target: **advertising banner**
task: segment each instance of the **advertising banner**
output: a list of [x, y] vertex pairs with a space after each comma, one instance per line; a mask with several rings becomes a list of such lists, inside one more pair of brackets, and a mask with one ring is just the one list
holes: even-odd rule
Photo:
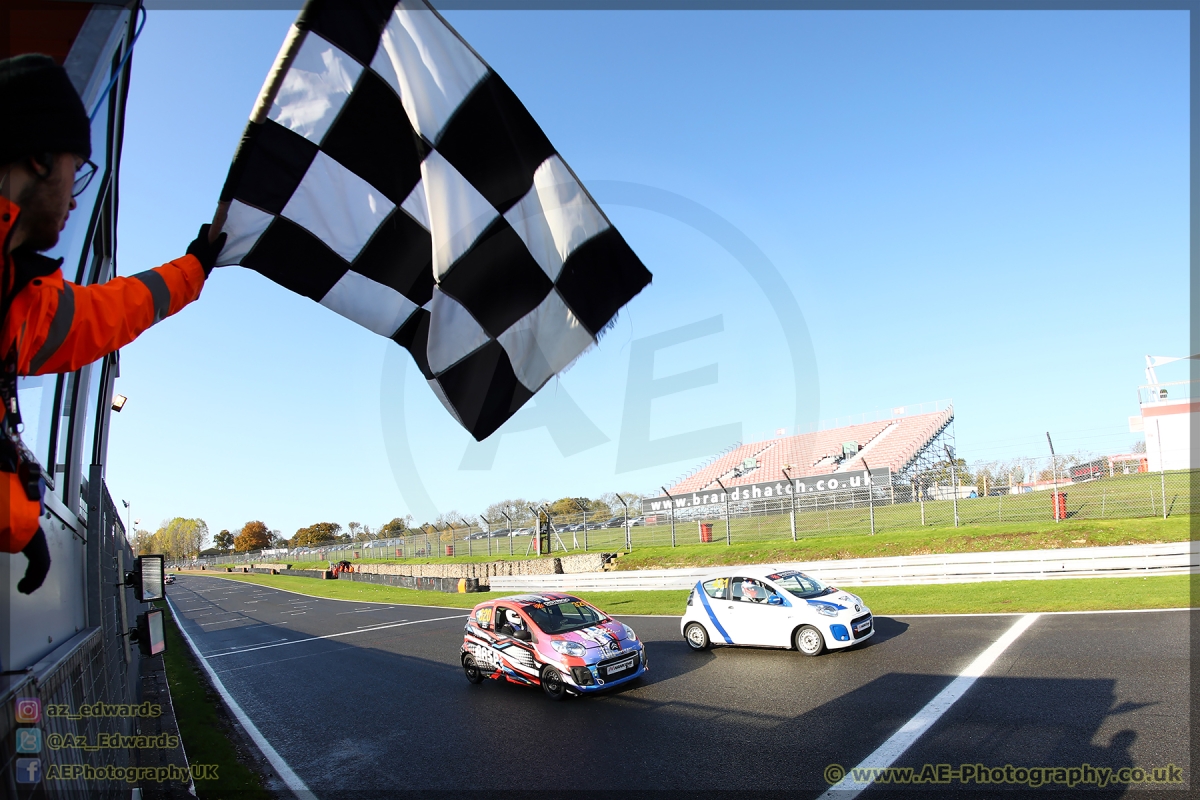
[[[866, 470], [855, 470], [798, 478], [790, 483], [781, 476], [779, 480], [730, 487], [728, 501], [733, 502], [790, 497], [794, 491], [797, 496], [829, 493], [864, 488], [871, 484], [877, 485], [888, 485], [890, 481], [890, 468], [871, 469], [869, 478]], [[726, 502], [726, 493], [714, 485], [700, 491], [672, 495], [673, 499], [664, 496], [643, 498], [642, 509], [644, 514], [666, 513], [673, 507], [677, 510], [692, 509], [708, 505], [720, 505]]]

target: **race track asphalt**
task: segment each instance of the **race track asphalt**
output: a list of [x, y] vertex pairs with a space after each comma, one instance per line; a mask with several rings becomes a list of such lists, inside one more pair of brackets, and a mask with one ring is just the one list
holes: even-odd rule
[[[319, 799], [419, 790], [553, 792], [657, 790], [765, 792], [815, 798], [829, 787], [825, 769], [834, 763], [851, 769], [894, 734], [1019, 619], [1013, 615], [876, 618], [876, 636], [856, 648], [808, 659], [793, 651], [739, 648], [691, 652], [680, 637], [678, 617], [626, 617], [647, 646], [650, 670], [645, 680], [606, 694], [553, 703], [535, 689], [486, 681], [477, 687], [466, 682], [458, 661], [466, 610], [320, 599], [218, 578], [183, 576], [167, 590], [181, 623], [228, 691], [279, 754]], [[1041, 615], [894, 765], [920, 771], [925, 764], [1012, 766], [1179, 768], [1190, 782], [1188, 611]], [[964, 787], [954, 782], [908, 790], [905, 796], [952, 796]], [[1106, 788], [1102, 796], [1145, 796], [1123, 784]], [[876, 783], [863, 797], [882, 795], [884, 787]], [[988, 792], [1017, 785], [987, 785]]]

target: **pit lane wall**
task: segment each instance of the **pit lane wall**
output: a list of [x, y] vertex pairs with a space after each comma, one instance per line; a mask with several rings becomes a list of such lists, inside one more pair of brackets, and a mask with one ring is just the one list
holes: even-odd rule
[[[791, 569], [809, 572], [825, 582], [842, 586], [897, 585], [1098, 577], [1138, 577], [1200, 573], [1200, 541], [1161, 544], [1023, 551], [948, 554], [836, 560], [754, 565], [758, 568], [776, 571]], [[493, 576], [490, 589], [503, 592], [670, 590], [689, 590], [700, 577], [712, 574], [723, 568], [708, 567], [665, 570], [619, 571], [578, 574]], [[735, 573], [738, 567], [727, 567], [728, 572]]]

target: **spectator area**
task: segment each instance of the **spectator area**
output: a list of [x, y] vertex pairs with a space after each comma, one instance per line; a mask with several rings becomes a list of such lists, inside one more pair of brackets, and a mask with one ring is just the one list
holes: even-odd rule
[[[782, 469], [787, 465], [793, 478], [863, 469], [864, 458], [872, 470], [890, 468], [893, 473], [901, 472], [943, 431], [953, 418], [953, 407], [938, 412], [898, 417], [740, 445], [670, 488], [671, 494], [698, 491], [715, 484], [718, 479], [727, 487], [769, 481], [782, 477]], [[843, 459], [843, 443], [858, 442], [859, 451], [857, 455]], [[747, 459], [757, 459], [758, 467], [745, 470], [743, 466]]]

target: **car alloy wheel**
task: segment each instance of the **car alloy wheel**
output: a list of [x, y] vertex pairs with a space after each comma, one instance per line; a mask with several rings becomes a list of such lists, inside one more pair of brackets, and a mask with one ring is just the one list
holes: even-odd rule
[[541, 678], [541, 685], [546, 695], [551, 699], [557, 701], [562, 700], [566, 695], [566, 686], [562, 675], [557, 669], [548, 666], [542, 671]]
[[825, 643], [822, 634], [815, 628], [811, 626], [803, 626], [795, 632], [794, 641], [796, 649], [807, 656], [814, 657], [819, 655], [825, 650]]
[[693, 650], [702, 651], [709, 647], [709, 637], [703, 625], [694, 622], [688, 624], [685, 629], [684, 634], [686, 642]]
[[478, 666], [475, 660], [472, 656], [468, 655], [463, 658], [463, 666], [465, 675], [468, 681], [473, 684], [479, 684], [484, 680], [484, 676]]

